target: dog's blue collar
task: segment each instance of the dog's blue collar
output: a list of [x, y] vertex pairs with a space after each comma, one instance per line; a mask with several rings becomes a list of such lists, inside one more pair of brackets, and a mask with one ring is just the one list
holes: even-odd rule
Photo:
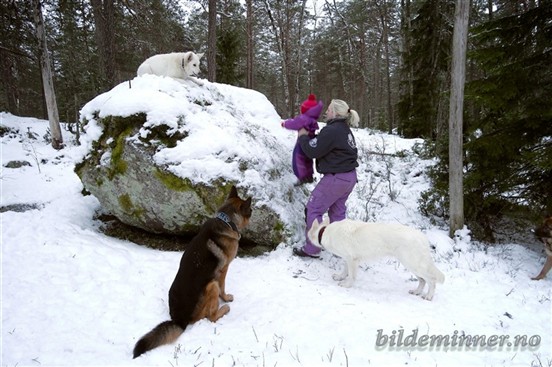
[[230, 217], [225, 213], [223, 212], [219, 212], [216, 214], [216, 218], [223, 221], [235, 231], [239, 233], [238, 229], [235, 223], [231, 221]]

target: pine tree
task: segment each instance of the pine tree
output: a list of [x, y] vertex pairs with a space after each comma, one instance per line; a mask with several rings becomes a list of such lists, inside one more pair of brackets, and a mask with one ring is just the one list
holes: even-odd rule
[[448, 99], [445, 93], [449, 85], [450, 67], [449, 63], [451, 51], [452, 31], [454, 15], [454, 1], [448, 0], [425, 0], [423, 1], [416, 1], [410, 6], [414, 8], [411, 21], [410, 38], [410, 49], [406, 50], [403, 56], [403, 81], [411, 84], [401, 88], [404, 94], [400, 96], [399, 109], [399, 130], [402, 135], [409, 138], [420, 137], [435, 139], [443, 136], [446, 131], [448, 108]]
[[217, 76], [217, 82], [234, 85], [244, 86], [245, 69], [239, 66], [246, 64], [245, 43], [241, 40], [245, 40], [246, 36], [244, 32], [245, 26], [243, 14], [244, 10], [240, 5], [238, 1], [232, 0], [221, 1], [221, 13], [220, 22], [217, 32], [216, 54]]
[[[543, 209], [552, 209], [552, 107], [551, 103], [552, 85], [552, 3], [543, 1], [533, 8], [487, 22], [475, 31], [475, 40], [480, 46], [472, 55], [485, 73], [483, 78], [474, 81], [468, 85], [468, 94], [481, 108], [481, 113], [470, 126], [467, 145], [469, 170], [466, 181], [472, 208], [476, 212], [484, 211], [490, 214], [496, 214], [514, 204], [522, 203]], [[481, 208], [482, 197], [487, 204]]]
[[0, 85], [0, 110], [8, 111], [15, 114], [35, 116], [45, 118], [47, 114], [42, 97], [42, 84], [38, 60], [34, 55], [38, 55], [38, 46], [34, 32], [32, 8], [27, 0], [14, 0], [10, 1], [0, 1], [0, 66], [1, 70]]
[[242, 58], [242, 52], [241, 54], [242, 44], [240, 34], [236, 28], [226, 30], [220, 34], [217, 40], [217, 82], [234, 85], [241, 85], [240, 81], [244, 80], [243, 79], [240, 74], [239, 65]]

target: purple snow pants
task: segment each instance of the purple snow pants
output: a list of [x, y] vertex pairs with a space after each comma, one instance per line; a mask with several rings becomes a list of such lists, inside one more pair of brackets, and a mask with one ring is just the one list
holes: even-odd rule
[[[345, 173], [325, 174], [312, 192], [306, 207], [306, 227], [305, 236], [316, 218], [321, 221], [324, 214], [328, 212], [330, 222], [340, 221], [346, 218], [346, 202], [357, 181], [356, 169]], [[306, 235], [306, 243], [302, 250], [309, 255], [316, 255], [320, 253], [321, 249], [312, 243]]]
[[314, 169], [313, 168], [313, 160], [307, 157], [302, 150], [298, 142], [297, 142], [294, 148], [292, 158], [292, 165], [293, 171], [300, 183], [305, 182], [312, 182], [313, 180]]

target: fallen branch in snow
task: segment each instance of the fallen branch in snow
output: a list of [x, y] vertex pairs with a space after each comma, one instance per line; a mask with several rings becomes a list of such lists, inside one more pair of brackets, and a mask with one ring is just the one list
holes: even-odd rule
[[395, 157], [401, 157], [405, 154], [401, 152], [397, 153], [390, 153], [371, 151], [367, 151], [366, 153], [370, 155], [388, 156]]

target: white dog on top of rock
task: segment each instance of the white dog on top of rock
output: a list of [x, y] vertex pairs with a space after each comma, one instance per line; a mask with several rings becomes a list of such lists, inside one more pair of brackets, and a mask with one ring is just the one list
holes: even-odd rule
[[198, 54], [191, 51], [183, 52], [184, 53], [179, 52], [164, 54], [159, 54], [152, 56], [144, 61], [139, 67], [137, 71], [137, 75], [140, 76], [147, 74], [170, 77], [182, 80], [186, 80], [189, 79], [201, 85], [201, 83], [196, 79], [192, 77], [200, 72], [200, 60], [204, 53]]

